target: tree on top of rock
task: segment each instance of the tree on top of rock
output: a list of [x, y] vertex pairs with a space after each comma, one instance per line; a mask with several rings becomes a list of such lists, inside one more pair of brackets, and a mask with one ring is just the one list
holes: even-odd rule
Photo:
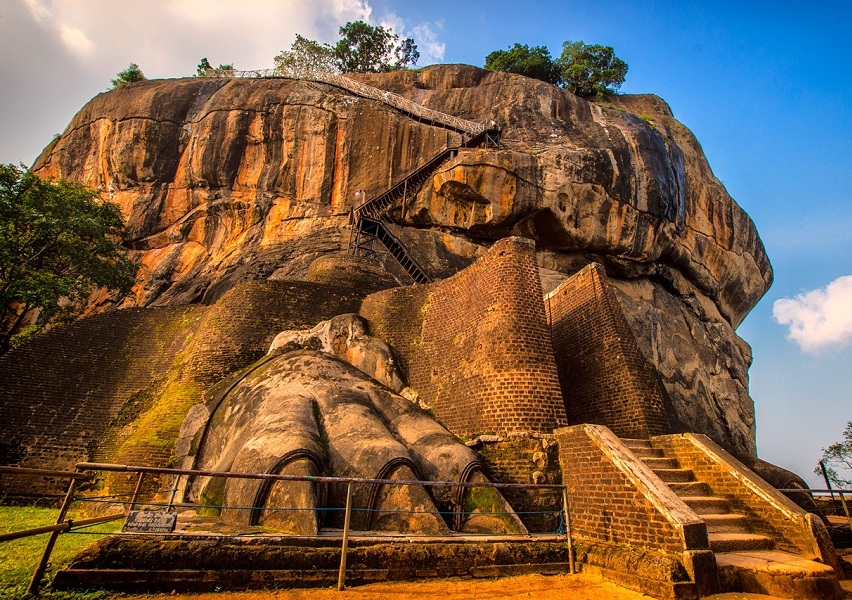
[[380, 26], [373, 26], [361, 21], [347, 23], [338, 30], [342, 38], [333, 45], [324, 44], [298, 35], [288, 51], [283, 51], [275, 57], [275, 67], [279, 72], [296, 76], [308, 73], [335, 73], [350, 72], [365, 73], [388, 72], [402, 69], [417, 62], [419, 55], [416, 44], [412, 38], [402, 39], [391, 30]]
[[117, 74], [116, 78], [111, 80], [112, 90], [126, 84], [141, 81], [147, 80], [147, 78], [136, 63], [130, 63], [126, 69], [118, 73]]
[[196, 77], [207, 77], [228, 76], [233, 75], [234, 71], [233, 64], [221, 64], [217, 67], [213, 67], [206, 57], [203, 57], [197, 66]]
[[543, 46], [531, 47], [516, 43], [507, 50], [499, 50], [492, 52], [486, 56], [485, 66], [486, 70], [507, 72], [514, 73], [537, 79], [556, 85], [561, 84], [561, 75], [560, 70], [554, 62], [548, 49]]
[[35, 332], [59, 312], [72, 312], [73, 301], [82, 300], [98, 286], [127, 293], [135, 282], [136, 264], [129, 259], [119, 241], [126, 230], [117, 204], [99, 201], [97, 192], [80, 184], [57, 180], [42, 179], [27, 170], [10, 164], [0, 166], [0, 356], [9, 349], [12, 335], [19, 332], [22, 325], [39, 312]]
[[616, 92], [624, 82], [629, 66], [622, 60], [616, 57], [612, 47], [599, 45], [588, 45], [581, 41], [576, 42], [566, 41], [563, 45], [563, 51], [557, 63], [561, 73], [562, 85], [574, 93], [581, 96], [603, 95]]
[[334, 53], [343, 72], [355, 72], [364, 73], [387, 72], [403, 69], [409, 64], [415, 65], [420, 56], [413, 38], [400, 39], [393, 31], [380, 26], [372, 26], [362, 21], [348, 23], [339, 29], [341, 38], [334, 47]]
[[283, 51], [274, 57], [275, 69], [280, 72], [287, 74], [296, 75], [308, 73], [340, 73], [340, 67], [339, 62], [335, 55], [333, 48], [327, 44], [323, 44], [296, 34], [296, 38], [289, 51]]
[[486, 70], [516, 73], [561, 86], [580, 96], [599, 96], [615, 93], [624, 82], [629, 66], [622, 60], [616, 57], [612, 47], [586, 44], [581, 41], [577, 42], [565, 41], [563, 45], [563, 51], [558, 59], [553, 60], [548, 49], [542, 46], [530, 47], [517, 43], [506, 51], [498, 50], [487, 55], [485, 65]]

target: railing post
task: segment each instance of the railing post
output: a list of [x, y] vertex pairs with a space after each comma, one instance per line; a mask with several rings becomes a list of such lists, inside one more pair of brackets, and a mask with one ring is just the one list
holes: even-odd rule
[[849, 524], [850, 530], [852, 530], [852, 516], [850, 516], [849, 507], [848, 509], [847, 503], [843, 491], [837, 490], [840, 497], [843, 508]]
[[145, 471], [140, 471], [133, 494], [131, 500], [128, 510], [129, 513], [134, 510], [136, 505], [138, 501], [138, 497], [141, 491], [143, 480], [145, 475]]
[[343, 591], [345, 587], [345, 575], [349, 533], [351, 513], [352, 489], [352, 481], [350, 480], [347, 485], [347, 489], [345, 511], [343, 536], [338, 581], [338, 591]]
[[[41, 559], [34, 572], [27, 591], [27, 595], [37, 595], [39, 586], [47, 567], [55, 543], [61, 531], [55, 531], [51, 533]], [[77, 486], [77, 478], [71, 478], [65, 497], [62, 502], [56, 522], [56, 524], [62, 523], [65, 519], [69, 506], [73, 501]]]
[[569, 556], [569, 572], [574, 575], [576, 571], [575, 564], [575, 560], [572, 535], [572, 530], [567, 487], [563, 487], [563, 510], [565, 514], [565, 522], [566, 534]]

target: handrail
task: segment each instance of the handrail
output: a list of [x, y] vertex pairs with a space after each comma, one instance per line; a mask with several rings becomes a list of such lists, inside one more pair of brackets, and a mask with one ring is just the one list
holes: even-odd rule
[[76, 468], [85, 471], [98, 471], [151, 473], [156, 474], [255, 479], [261, 479], [287, 481], [332, 482], [349, 483], [367, 483], [434, 486], [493, 487], [551, 489], [565, 489], [565, 484], [539, 484], [478, 482], [436, 481], [406, 480], [321, 476], [309, 476], [263, 473], [253, 473], [161, 467], [154, 467], [105, 463], [99, 463], [81, 462], [76, 464]]
[[228, 78], [274, 78], [310, 81], [327, 84], [344, 89], [354, 94], [382, 102], [418, 118], [433, 122], [471, 136], [476, 136], [486, 131], [487, 124], [467, 120], [422, 106], [395, 93], [379, 89], [364, 83], [356, 81], [344, 75], [316, 70], [296, 69], [233, 70], [219, 71], [215, 69], [208, 69], [205, 73], [205, 77]]

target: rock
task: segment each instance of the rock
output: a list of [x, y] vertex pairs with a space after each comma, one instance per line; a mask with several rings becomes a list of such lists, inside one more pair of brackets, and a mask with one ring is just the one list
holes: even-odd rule
[[[665, 102], [654, 96], [616, 96], [590, 102], [537, 80], [460, 65], [437, 65], [418, 71], [356, 76], [360, 80], [448, 114], [479, 121], [496, 118], [505, 133], [500, 149], [467, 149], [442, 166], [395, 217], [411, 235], [410, 249], [433, 277], [446, 277], [466, 267], [496, 239], [517, 234], [536, 240], [539, 266], [568, 276], [593, 261], [604, 264], [621, 297], [641, 347], [660, 372], [678, 417], [687, 428], [708, 432], [731, 449], [754, 453], [754, 416], [746, 384], [751, 352], [734, 330], [772, 282], [772, 270], [753, 223], [714, 176], [695, 137], [675, 119]], [[445, 147], [461, 143], [459, 134], [415, 120], [380, 102], [358, 97], [328, 85], [279, 79], [187, 79], [145, 82], [101, 94], [87, 104], [33, 165], [39, 175], [55, 175], [95, 186], [122, 207], [131, 235], [126, 242], [144, 265], [128, 305], [168, 305], [211, 300], [243, 279], [327, 279], [329, 270], [310, 266], [347, 245], [349, 216], [359, 189], [371, 198]]]
[[[345, 362], [318, 351], [301, 350], [269, 356], [254, 364], [220, 394], [207, 400], [207, 420], [200, 429], [196, 426], [201, 409], [192, 409], [185, 430], [196, 429], [191, 456], [195, 469], [240, 472], [416, 481], [487, 482], [477, 456], [431, 416]], [[437, 509], [455, 515], [453, 529], [468, 532], [464, 511], [474, 506], [478, 514], [489, 513], [488, 506], [501, 513], [489, 521], [492, 533], [527, 532], [503, 498], [494, 488], [443, 486], [398, 486], [360, 483], [353, 487], [353, 530], [375, 529], [441, 535], [449, 532]], [[265, 486], [257, 480], [197, 477], [188, 484], [187, 498], [194, 502], [221, 508], [222, 520], [240, 524], [265, 524], [285, 532], [313, 535], [320, 526], [316, 509], [345, 506], [345, 485], [329, 484], [326, 489], [306, 483], [295, 486]], [[276, 506], [292, 506], [303, 510], [292, 513], [268, 510]], [[342, 526], [342, 516], [334, 513], [325, 525]], [[471, 527], [480, 532], [483, 521], [471, 518]], [[234, 508], [254, 506], [251, 511]]]

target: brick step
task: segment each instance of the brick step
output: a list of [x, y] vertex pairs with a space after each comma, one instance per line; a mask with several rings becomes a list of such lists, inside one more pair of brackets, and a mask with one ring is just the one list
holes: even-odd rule
[[687, 497], [700, 496], [708, 497], [712, 495], [712, 490], [706, 482], [700, 481], [694, 481], [692, 482], [672, 482], [668, 483], [668, 487], [678, 495], [683, 498]]
[[714, 553], [723, 552], [736, 552], [760, 550], [770, 550], [773, 546], [773, 541], [769, 538], [762, 535], [750, 533], [708, 533], [708, 539], [710, 548]]
[[725, 498], [714, 496], [682, 496], [681, 499], [699, 516], [707, 514], [725, 514], [730, 512], [730, 502]]
[[642, 460], [649, 458], [665, 458], [664, 450], [653, 448], [630, 448], [631, 452], [638, 458]]
[[680, 465], [677, 459], [662, 457], [640, 457], [642, 461], [650, 468], [653, 470], [662, 469], [680, 469]]
[[693, 471], [688, 469], [682, 469], [679, 468], [675, 469], [652, 469], [655, 474], [664, 482], [668, 483], [673, 482], [688, 482], [695, 481], [695, 477]]
[[650, 441], [645, 439], [639, 439], [621, 438], [621, 440], [628, 448], [632, 450], [637, 449], [653, 449]]
[[725, 514], [705, 514], [700, 516], [706, 525], [708, 534], [713, 533], [751, 533], [748, 519], [744, 515], [731, 513]]
[[[326, 587], [338, 583], [338, 569], [312, 569], [308, 570], [288, 569], [173, 569], [81, 569], [67, 568], [58, 572], [52, 586], [57, 589], [69, 589], [92, 586], [121, 590], [168, 591], [172, 590], [197, 592], [230, 589], [253, 589], [282, 586], [289, 588]], [[348, 568], [346, 574], [346, 585], [355, 585], [392, 581], [455, 577], [494, 578], [500, 576], [513, 576], [534, 574], [555, 575], [569, 572], [569, 563], [508, 564], [471, 566], [460, 563], [454, 566], [443, 565], [436, 568], [425, 565], [420, 568], [394, 568], [380, 569]]]
[[752, 552], [718, 552], [716, 556], [721, 592], [726, 593], [731, 592], [765, 594], [780, 598], [793, 598], [807, 600], [838, 600], [844, 596], [832, 567], [788, 553], [776, 551], [754, 551]]

